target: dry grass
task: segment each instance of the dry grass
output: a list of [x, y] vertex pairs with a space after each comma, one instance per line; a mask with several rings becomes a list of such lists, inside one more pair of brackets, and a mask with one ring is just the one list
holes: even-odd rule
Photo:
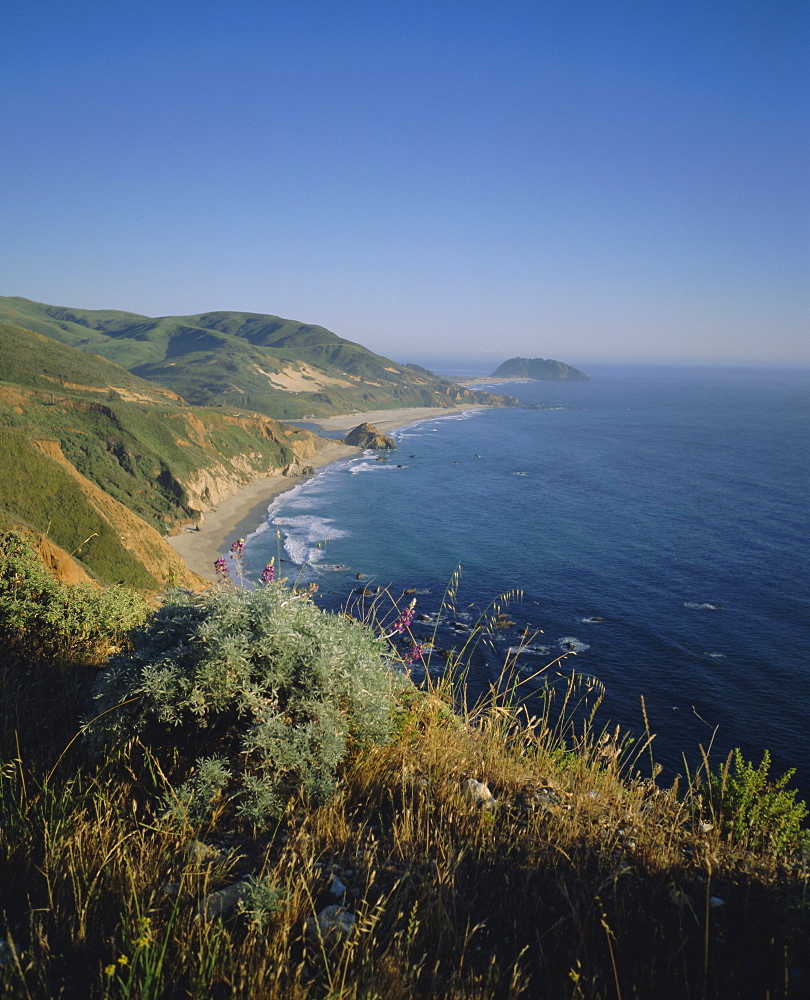
[[[156, 766], [147, 782], [128, 770], [127, 754], [97, 769], [84, 759], [80, 740], [59, 756], [75, 729], [85, 681], [92, 666], [17, 663], [13, 676], [6, 671], [0, 841], [0, 929], [9, 942], [0, 971], [0, 996], [36, 998], [331, 998], [612, 998], [806, 997], [810, 992], [808, 872], [769, 855], [743, 852], [700, 827], [685, 796], [643, 777], [620, 732], [562, 731], [550, 718], [530, 720], [497, 698], [463, 717], [452, 710], [446, 687], [408, 696], [392, 743], [354, 756], [335, 797], [319, 810], [295, 801], [276, 830], [248, 833], [233, 826], [227, 802], [204, 829], [194, 829], [162, 817], [165, 780]], [[268, 890], [263, 902], [242, 903], [216, 919], [200, 919], [201, 901], [248, 876]], [[307, 933], [307, 920], [339, 901], [356, 920], [349, 935]], [[498, 801], [494, 809], [480, 809], [464, 795], [466, 778], [486, 782]], [[47, 726], [37, 734], [34, 692], [48, 692]], [[336, 875], [346, 890], [338, 898], [332, 891]], [[197, 841], [217, 849], [207, 855]]]

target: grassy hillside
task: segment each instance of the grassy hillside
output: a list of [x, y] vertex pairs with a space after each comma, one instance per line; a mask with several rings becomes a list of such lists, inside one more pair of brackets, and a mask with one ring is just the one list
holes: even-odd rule
[[19, 297], [0, 297], [0, 319], [39, 332], [78, 349], [101, 355], [141, 377], [164, 386], [195, 405], [238, 407], [278, 418], [297, 418], [362, 410], [420, 406], [448, 407], [460, 401], [483, 405], [503, 405], [504, 397], [459, 388], [423, 369], [394, 362], [323, 328], [260, 313], [214, 312], [189, 316], [152, 318], [124, 312], [82, 310], [37, 303]]
[[73, 389], [84, 397], [111, 400], [131, 398], [145, 402], [165, 403], [181, 401], [176, 394], [146, 381], [94, 354], [73, 348], [50, 337], [30, 332], [5, 322], [0, 322], [0, 381], [50, 392]]
[[[588, 701], [588, 724], [570, 708], [584, 693], [575, 672], [558, 660], [546, 669], [545, 696], [532, 715], [521, 709], [518, 688], [507, 683], [484, 704], [460, 713], [449, 677], [465, 672], [463, 653], [447, 662], [448, 680], [417, 689], [399, 668], [430, 659], [429, 649], [413, 647], [402, 608], [379, 606], [376, 629], [344, 615], [329, 615], [275, 581], [252, 591], [221, 588], [197, 597], [174, 594], [133, 633], [144, 613], [119, 590], [99, 595], [47, 584], [13, 539], [0, 539], [0, 702], [0, 815], [0, 995], [28, 1000], [210, 997], [249, 1000], [804, 1000], [810, 989], [810, 835], [802, 826], [806, 809], [767, 766], [706, 759], [699, 772], [669, 788], [657, 784], [651, 733], [637, 742], [598, 722], [598, 701]], [[120, 653], [105, 666], [111, 644]]]
[[105, 581], [123, 583], [136, 588], [155, 589], [160, 583], [125, 546], [118, 530], [100, 511], [77, 480], [60, 464], [44, 454], [22, 433], [0, 428], [0, 466], [4, 471], [0, 479], [0, 511], [7, 523], [20, 523], [45, 534], [64, 550], [75, 557], [95, 578]]
[[[76, 556], [96, 579], [153, 588], [165, 582], [155, 566], [177, 561], [169, 547], [148, 532], [166, 533], [197, 518], [219, 500], [258, 475], [287, 468], [313, 455], [318, 441], [311, 433], [241, 410], [206, 410], [190, 406], [173, 393], [135, 376], [115, 364], [27, 330], [0, 323], [0, 462], [7, 471], [0, 486], [0, 509], [7, 523], [21, 523], [45, 534], [70, 554], [88, 535], [94, 538]], [[133, 556], [131, 539], [126, 545], [120, 539], [134, 531], [142, 536], [142, 552]], [[125, 511], [136, 515], [141, 527], [124, 526]], [[89, 496], [93, 483], [102, 495]]]

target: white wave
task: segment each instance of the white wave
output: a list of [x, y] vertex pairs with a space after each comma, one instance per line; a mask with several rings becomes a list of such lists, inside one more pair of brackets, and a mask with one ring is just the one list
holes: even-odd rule
[[695, 609], [721, 610], [725, 609], [723, 605], [719, 605], [708, 603], [684, 602], [684, 607]]
[[704, 655], [708, 656], [709, 658], [716, 659], [725, 659], [727, 655], [717, 652], [708, 652], [704, 651]]
[[330, 519], [311, 515], [287, 516], [276, 518], [274, 524], [282, 529], [284, 536], [284, 549], [291, 561], [299, 566], [307, 562], [315, 563], [320, 561], [324, 544], [331, 538], [345, 537], [348, 533], [336, 528]]
[[377, 462], [372, 463], [363, 462], [354, 466], [349, 470], [351, 474], [366, 472], [372, 472], [388, 470], [395, 470], [406, 467], [402, 465], [390, 464], [386, 462], [379, 463]]
[[332, 464], [320, 471], [303, 483], [298, 484], [278, 495], [268, 505], [267, 512], [271, 527], [276, 511], [292, 506], [298, 509], [309, 508], [316, 505], [322, 497], [324, 493], [329, 491], [332, 478], [335, 472], [344, 471], [350, 466], [351, 462], [338, 462]]
[[523, 645], [519, 646], [509, 646], [506, 653], [511, 656], [524, 655], [528, 654], [533, 655], [548, 655], [551, 651], [551, 647], [544, 645]]
[[295, 501], [299, 498], [306, 484], [299, 484], [279, 495], [272, 500], [268, 507], [268, 514], [271, 520], [275, 510], [279, 509], [282, 505], [286, 506]]
[[565, 652], [581, 652], [590, 648], [590, 645], [584, 643], [574, 637], [567, 636], [560, 639], [556, 645]]

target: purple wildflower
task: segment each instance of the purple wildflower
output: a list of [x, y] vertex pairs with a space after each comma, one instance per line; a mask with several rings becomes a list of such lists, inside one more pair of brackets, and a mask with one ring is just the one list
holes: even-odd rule
[[240, 538], [233, 542], [230, 549], [231, 554], [236, 558], [241, 558], [243, 554], [245, 545], [245, 538]]
[[223, 581], [229, 579], [229, 572], [226, 560], [221, 557], [215, 561], [214, 566], [218, 579]]
[[266, 565], [261, 574], [261, 579], [264, 583], [268, 584], [274, 581], [275, 573], [274, 561], [272, 558], [271, 561]]
[[424, 646], [418, 644], [413, 646], [405, 652], [404, 657], [405, 662], [409, 664], [414, 663], [421, 658], [424, 652]]
[[401, 633], [410, 628], [413, 619], [414, 613], [413, 607], [408, 607], [401, 613], [392, 626], [394, 633]]

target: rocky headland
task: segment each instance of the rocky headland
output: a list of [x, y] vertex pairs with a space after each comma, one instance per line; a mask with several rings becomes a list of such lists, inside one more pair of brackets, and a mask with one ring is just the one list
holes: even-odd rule
[[364, 449], [385, 450], [396, 450], [396, 445], [393, 439], [379, 431], [375, 425], [367, 422], [357, 425], [344, 439], [344, 444]]
[[550, 359], [516, 357], [506, 361], [499, 366], [493, 374], [492, 378], [505, 378], [512, 377], [546, 381], [555, 380], [578, 381], [589, 381], [588, 376], [578, 369], [566, 363]]

